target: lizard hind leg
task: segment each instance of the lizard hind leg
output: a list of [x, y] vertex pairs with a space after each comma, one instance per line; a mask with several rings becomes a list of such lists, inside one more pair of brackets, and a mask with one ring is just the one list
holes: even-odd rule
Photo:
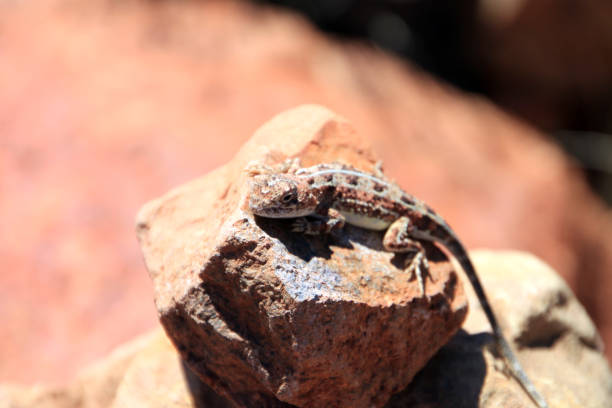
[[386, 251], [397, 253], [415, 253], [407, 267], [406, 270], [411, 273], [416, 277], [419, 287], [421, 295], [425, 296], [425, 277], [429, 275], [429, 266], [424, 248], [420, 242], [410, 237], [409, 233], [411, 225], [410, 219], [406, 217], [400, 217], [389, 226], [383, 238], [383, 246]]
[[422, 297], [426, 295], [425, 288], [425, 279], [429, 274], [429, 267], [427, 259], [425, 255], [425, 250], [417, 252], [410, 262], [408, 266], [407, 271], [411, 273], [416, 277]]

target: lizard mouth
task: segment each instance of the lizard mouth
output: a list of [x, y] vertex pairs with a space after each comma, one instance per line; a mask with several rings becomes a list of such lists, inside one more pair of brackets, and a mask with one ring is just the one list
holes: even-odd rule
[[306, 216], [312, 214], [312, 209], [304, 209], [293, 207], [274, 206], [270, 206], [262, 205], [254, 200], [251, 199], [249, 202], [249, 206], [252, 213], [258, 216], [269, 218], [294, 218]]
[[257, 215], [268, 218], [286, 219], [293, 218], [303, 217], [311, 214], [311, 212], [309, 211], [287, 212], [280, 211], [276, 212], [267, 212], [264, 214], [260, 214], [254, 213]]

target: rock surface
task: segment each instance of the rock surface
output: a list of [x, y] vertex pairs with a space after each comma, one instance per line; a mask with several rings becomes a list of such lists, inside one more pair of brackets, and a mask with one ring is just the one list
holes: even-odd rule
[[305, 165], [350, 158], [348, 164], [372, 170], [371, 152], [345, 120], [319, 106], [304, 106], [280, 114], [258, 130], [233, 161], [212, 173], [178, 188], [145, 206], [138, 216], [138, 231], [148, 269], [154, 282], [156, 303], [162, 324], [187, 363], [207, 384], [239, 406], [285, 406], [278, 401], [298, 406], [382, 406], [394, 392], [404, 388], [433, 355], [459, 329], [467, 311], [462, 289], [442, 254], [431, 247], [431, 283], [427, 285], [428, 301], [420, 295], [417, 281], [402, 267], [407, 257], [385, 252], [381, 246], [382, 233], [347, 227], [336, 237], [308, 237], [291, 232], [290, 222], [255, 218], [243, 208], [247, 190], [247, 175], [242, 171], [247, 163], [289, 157], [299, 157]]
[[486, 100], [461, 93], [375, 49], [326, 38], [300, 18], [280, 10], [231, 1], [38, 1], [0, 1], [0, 256], [4, 273], [0, 274], [0, 350], [11, 350], [8, 358], [0, 358], [0, 381], [70, 382], [81, 368], [157, 323], [156, 312], [150, 299], [152, 290], [133, 231], [133, 217], [143, 203], [228, 161], [256, 127], [278, 112], [310, 101], [326, 105], [350, 119], [386, 163], [386, 171], [411, 193], [427, 201], [448, 220], [468, 247], [515, 248], [532, 252], [552, 265], [570, 284], [606, 338], [612, 339], [612, 262], [611, 215], [590, 193], [583, 178], [561, 153], [539, 133], [507, 115]]
[[[506, 332], [515, 342], [519, 358], [536, 384], [547, 397], [552, 408], [603, 408], [612, 398], [612, 375], [605, 359], [597, 347], [598, 339], [592, 323], [567, 286], [549, 267], [529, 254], [486, 251], [472, 251], [471, 255], [484, 283], [493, 306], [499, 313]], [[0, 385], [0, 406], [15, 408], [67, 408], [74, 407], [97, 408], [122, 408], [126, 407], [221, 408], [229, 406], [229, 402], [216, 395], [184, 365], [163, 330], [159, 329], [125, 345], [80, 375], [74, 383], [65, 388], [9, 386]], [[393, 396], [385, 406], [389, 408], [403, 407], [456, 408], [533, 407], [513, 380], [505, 375], [489, 350], [492, 338], [488, 332], [485, 318], [474, 299], [470, 299], [471, 306], [465, 327], [445, 345], [405, 389]], [[524, 341], [526, 335], [538, 341]]]
[[206, 400], [206, 407], [215, 406], [209, 404], [215, 401], [214, 396], [203, 397], [197, 386], [192, 389], [190, 383], [186, 381], [186, 373], [180, 358], [162, 330], [158, 329], [129, 342], [114, 350], [109, 356], [84, 370], [73, 383], [66, 387], [38, 385], [31, 388], [5, 384], [0, 386], [0, 406], [15, 408], [95, 408], [160, 407], [195, 407], [196, 396], [202, 401]]

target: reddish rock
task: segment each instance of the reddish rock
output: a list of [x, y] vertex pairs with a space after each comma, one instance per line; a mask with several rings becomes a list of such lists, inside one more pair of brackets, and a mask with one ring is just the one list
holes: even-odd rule
[[[506, 334], [511, 341], [524, 368], [552, 408], [596, 408], [608, 406], [612, 393], [612, 375], [609, 365], [602, 354], [601, 340], [593, 323], [566, 284], [550, 267], [530, 254], [508, 251], [472, 251], [470, 255]], [[497, 407], [515, 407], [534, 408], [533, 403], [520, 388], [499, 366], [491, 354], [492, 346], [489, 326], [475, 296], [468, 290], [471, 308], [462, 331], [433, 358], [408, 387], [389, 401], [387, 408], [414, 407], [447, 407], [468, 406], [492, 408]]]
[[151, 288], [133, 232], [133, 217], [143, 203], [228, 161], [256, 127], [278, 112], [308, 102], [322, 103], [350, 119], [386, 163], [386, 172], [406, 190], [427, 201], [448, 220], [468, 247], [515, 248], [530, 251], [547, 261], [569, 282], [600, 328], [609, 352], [612, 335], [612, 262], [611, 217], [562, 153], [534, 131], [480, 98], [465, 95], [384, 54], [363, 46], [349, 45], [326, 39], [297, 16], [243, 2], [46, 1], [0, 2], [0, 250], [3, 271], [0, 275], [0, 350], [10, 350], [8, 357], [0, 359], [0, 381], [68, 381], [79, 369], [157, 322], [151, 299]]
[[[517, 350], [519, 359], [535, 383], [554, 408], [597, 408], [605, 406], [612, 397], [612, 377], [609, 366], [598, 348], [598, 335], [584, 310], [559, 276], [541, 261], [526, 253], [494, 251], [473, 251], [471, 255], [486, 287], [494, 309], [500, 311], [500, 320]], [[191, 408], [224, 408], [231, 405], [228, 401], [215, 394], [182, 363], [163, 331], [159, 329], [121, 346], [103, 360], [88, 368], [66, 387], [51, 387], [42, 385], [28, 387], [0, 384], [0, 406], [24, 408], [60, 408], [83, 407], [93, 408], [156, 407]], [[485, 317], [474, 298], [465, 327], [445, 345], [405, 389], [393, 396], [385, 406], [389, 408], [409, 406], [439, 408], [465, 406], [485, 408], [506, 407], [534, 408], [532, 404], [513, 379], [507, 376], [491, 353], [491, 337]]]
[[258, 130], [231, 162], [209, 174], [174, 190], [144, 207], [138, 218], [139, 237], [155, 290], [155, 297], [162, 324], [187, 363], [209, 386], [239, 406], [327, 406], [366, 407], [383, 405], [393, 393], [402, 390], [436, 352], [459, 328], [467, 311], [462, 289], [450, 267], [439, 251], [435, 251], [427, 291], [428, 300], [421, 296], [417, 281], [394, 260], [397, 256], [383, 250], [381, 233], [347, 227], [336, 237], [306, 237], [292, 232], [288, 222], [258, 219], [244, 209], [248, 178], [243, 169], [252, 160], [261, 162], [275, 158], [299, 157], [305, 165], [353, 157], [347, 164], [371, 169], [373, 163], [369, 149], [344, 120], [318, 106], [305, 106], [281, 114]]

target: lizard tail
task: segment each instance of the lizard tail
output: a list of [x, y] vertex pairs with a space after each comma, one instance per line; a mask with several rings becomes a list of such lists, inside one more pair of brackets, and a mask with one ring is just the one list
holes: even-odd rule
[[498, 351], [504, 358], [509, 365], [511, 373], [536, 405], [540, 408], [548, 408], [548, 404], [543, 397], [537, 390], [527, 375], [504, 337], [500, 332], [496, 336], [496, 344], [499, 350]]
[[502, 355], [508, 366], [512, 375], [518, 382], [524, 390], [539, 408], [548, 408], [548, 404], [543, 397], [537, 390], [525, 372], [517, 358], [503, 334], [476, 272], [464, 248], [458, 240], [442, 243], [448, 248], [458, 261], [469, 279], [483, 309], [486, 315], [493, 332], [498, 353]]

